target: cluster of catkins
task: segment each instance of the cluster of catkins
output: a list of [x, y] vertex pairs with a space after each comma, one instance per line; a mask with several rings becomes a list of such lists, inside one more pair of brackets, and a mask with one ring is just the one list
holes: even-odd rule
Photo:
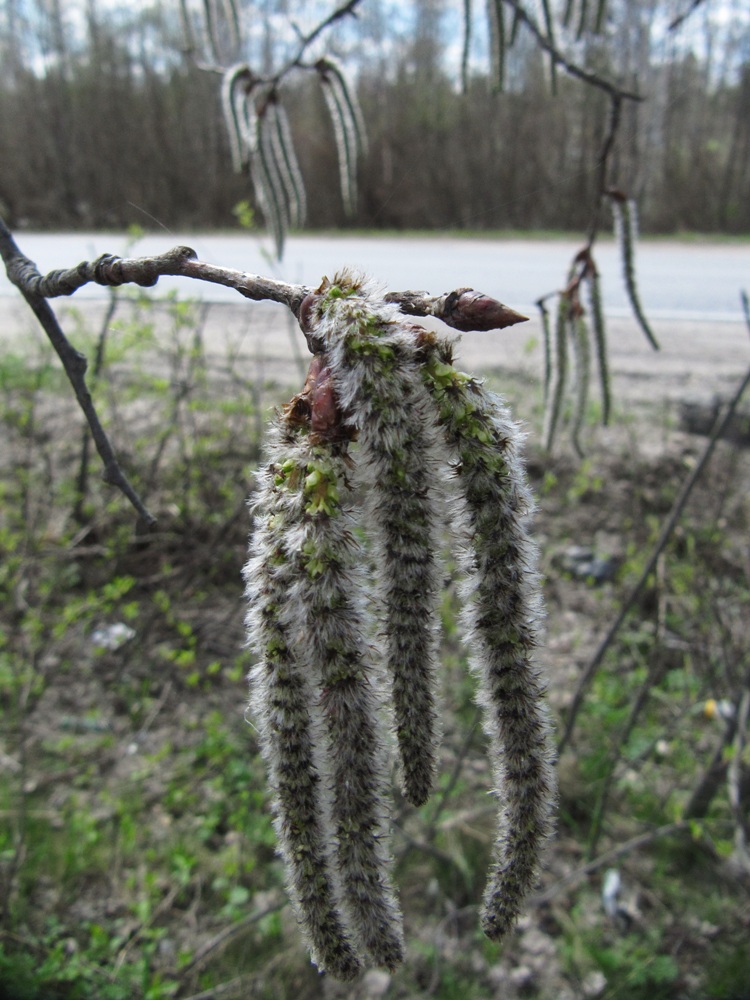
[[533, 505], [518, 451], [519, 433], [499, 398], [452, 365], [452, 342], [407, 322], [395, 305], [386, 304], [360, 279], [343, 272], [304, 299], [299, 318], [314, 354], [305, 388], [277, 414], [253, 506], [255, 523], [246, 569], [249, 642], [258, 659], [250, 675], [251, 707], [268, 768], [280, 849], [286, 866], [288, 890], [315, 964], [339, 979], [351, 979], [367, 963], [394, 969], [403, 959], [402, 919], [391, 876], [388, 749], [395, 735], [405, 798], [417, 806], [427, 801], [435, 776], [439, 723], [436, 699], [439, 635], [437, 607], [442, 579], [440, 556], [448, 523], [463, 569], [463, 623], [482, 704], [498, 802], [498, 830], [484, 900], [482, 927], [495, 940], [511, 927], [537, 875], [540, 852], [550, 832], [555, 783], [543, 686], [532, 661], [541, 615], [534, 552], [526, 527]]

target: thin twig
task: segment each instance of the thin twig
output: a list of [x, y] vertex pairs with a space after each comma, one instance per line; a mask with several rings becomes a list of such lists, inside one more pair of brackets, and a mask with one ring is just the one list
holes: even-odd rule
[[231, 980], [185, 998], [185, 1000], [230, 1000], [234, 998], [244, 997], [248, 995], [247, 990], [248, 981], [247, 977], [242, 975]]
[[668, 26], [669, 32], [676, 31], [704, 2], [704, 0], [692, 0], [692, 1], [687, 9], [673, 19]]
[[588, 852], [590, 856], [595, 852], [602, 830], [614, 778], [622, 749], [626, 744], [649, 698], [651, 690], [662, 680], [665, 670], [664, 658], [653, 657], [648, 673], [635, 698], [628, 717], [623, 727], [614, 737], [608, 753], [607, 772], [603, 778], [593, 818], [589, 841]]
[[179, 979], [184, 983], [191, 973], [202, 966], [214, 952], [227, 947], [233, 940], [254, 924], [268, 916], [283, 909], [287, 904], [287, 899], [280, 899], [266, 907], [249, 914], [240, 920], [224, 928], [196, 951], [190, 961], [180, 969]]
[[104, 468], [103, 481], [118, 488], [129, 500], [147, 526], [153, 525], [156, 519], [146, 508], [119, 464], [109, 439], [101, 424], [85, 380], [87, 359], [73, 347], [64, 334], [52, 310], [43, 294], [26, 286], [22, 279], [22, 273], [37, 269], [19, 250], [10, 232], [0, 217], [0, 254], [5, 262], [9, 279], [16, 284], [40, 323], [59, 357], [89, 426]]
[[552, 900], [564, 890], [578, 883], [601, 868], [611, 864], [618, 859], [629, 853], [664, 837], [683, 832], [689, 828], [689, 823], [685, 820], [664, 825], [654, 830], [636, 836], [599, 856], [560, 879], [545, 890], [529, 900], [530, 905], [540, 906]]
[[[105, 286], [116, 286], [129, 283], [151, 288], [163, 276], [181, 276], [223, 285], [254, 301], [270, 301], [285, 304], [297, 317], [303, 300], [312, 290], [305, 285], [288, 283], [199, 261], [193, 248], [179, 246], [153, 257], [125, 258], [104, 254], [92, 262], [82, 262], [73, 268], [54, 270], [45, 275], [39, 273], [35, 264], [23, 255], [7, 232], [13, 252], [3, 254], [9, 279], [24, 292], [43, 299], [70, 295], [86, 284], [95, 283]], [[525, 321], [526, 317], [488, 296], [468, 288], [462, 288], [434, 297], [424, 292], [393, 292], [386, 295], [386, 301], [396, 304], [406, 314], [418, 316], [434, 316], [455, 329], [462, 331], [485, 331], [504, 328]]]
[[693, 791], [683, 813], [684, 819], [703, 819], [707, 814], [711, 804], [725, 777], [728, 765], [726, 757], [726, 751], [734, 739], [736, 731], [736, 713], [726, 721], [724, 732], [714, 751], [711, 760], [702, 777]]
[[745, 743], [747, 723], [750, 712], [750, 688], [746, 687], [743, 691], [737, 706], [737, 725], [732, 756], [728, 766], [727, 776], [729, 801], [735, 821], [735, 858], [746, 873], [750, 874], [750, 855], [747, 844], [748, 820], [744, 813], [741, 788], [742, 760]]
[[169, 910], [184, 887], [177, 882], [153, 910], [148, 917], [136, 927], [120, 950], [115, 961], [110, 977], [112, 982], [116, 981], [120, 969], [133, 945], [140, 940], [143, 934], [155, 921], [163, 913]]
[[297, 51], [277, 73], [267, 81], [260, 81], [269, 83], [274, 87], [278, 86], [284, 77], [295, 68], [308, 68], [303, 65], [302, 60], [305, 53], [312, 43], [326, 30], [338, 21], [349, 15], [355, 16], [355, 9], [363, 0], [347, 0], [328, 17], [317, 25], [309, 34], [301, 37]]
[[571, 61], [560, 52], [529, 15], [520, 0], [503, 0], [513, 10], [516, 18], [525, 25], [533, 35], [539, 47], [549, 54], [555, 64], [560, 66], [570, 75], [613, 96], [617, 96], [622, 99], [640, 101], [644, 98], [638, 93], [620, 88], [596, 74], [586, 70]]
[[630, 610], [644, 587], [669, 539], [696, 484], [712, 455], [717, 442], [721, 438], [736, 410], [741, 398], [750, 382], [750, 369], [748, 369], [735, 394], [723, 413], [718, 416], [703, 453], [684, 483], [663, 526], [658, 538], [639, 578], [624, 601], [619, 613], [581, 675], [569, 709], [564, 730], [557, 750], [561, 754], [569, 741], [585, 694], [592, 679]]
[[620, 124], [623, 95], [614, 91], [610, 96], [611, 103], [607, 130], [598, 160], [598, 176], [595, 196], [596, 200], [588, 233], [586, 247], [590, 252], [596, 238], [600, 224], [601, 213], [605, 194], [608, 188], [607, 175], [609, 161]]
[[453, 768], [448, 780], [442, 790], [435, 803], [430, 820], [427, 826], [426, 835], [427, 840], [434, 839], [437, 829], [438, 820], [457, 784], [470, 748], [481, 720], [482, 713], [480, 708], [477, 708], [461, 746], [455, 758]]
[[[88, 491], [89, 466], [91, 434], [88, 425], [83, 427], [81, 443], [81, 454], [78, 475], [76, 481], [76, 500], [73, 515], [77, 522], [83, 523], [83, 507]], [[91, 377], [92, 388], [100, 376], [103, 368], [106, 343], [109, 328], [118, 305], [117, 292], [112, 288], [108, 307], [100, 329]]]

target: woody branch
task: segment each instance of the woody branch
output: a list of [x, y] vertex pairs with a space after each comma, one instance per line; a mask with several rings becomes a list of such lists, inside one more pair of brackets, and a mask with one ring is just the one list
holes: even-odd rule
[[[302, 303], [313, 289], [301, 284], [293, 284], [201, 261], [191, 247], [177, 246], [160, 255], [126, 259], [107, 253], [92, 261], [85, 261], [72, 268], [54, 270], [44, 275], [19, 248], [4, 221], [0, 216], [0, 252], [8, 277], [27, 301], [58, 355], [88, 424], [103, 464], [105, 481], [121, 490], [148, 526], [156, 522], [118, 463], [113, 446], [102, 426], [86, 384], [87, 359], [68, 340], [48, 303], [48, 299], [69, 296], [85, 285], [93, 283], [110, 287], [132, 284], [142, 287], [153, 287], [162, 276], [180, 276], [232, 288], [245, 298], [255, 301], [268, 301], [283, 304], [299, 319]], [[489, 296], [468, 288], [461, 288], [439, 296], [416, 291], [392, 292], [386, 298], [407, 314], [421, 317], [434, 316], [458, 331], [502, 329], [526, 320], [523, 316]], [[313, 338], [307, 338], [312, 354], [317, 348]]]

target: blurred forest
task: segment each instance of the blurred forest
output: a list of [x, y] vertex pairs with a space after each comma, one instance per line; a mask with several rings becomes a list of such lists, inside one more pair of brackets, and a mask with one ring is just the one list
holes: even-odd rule
[[[420, 0], [408, 5], [370, 0], [325, 39], [356, 81], [369, 135], [369, 153], [360, 165], [358, 209], [345, 218], [339, 190], [331, 181], [337, 170], [330, 123], [319, 88], [300, 73], [283, 83], [301, 168], [312, 198], [307, 219], [310, 228], [467, 229], [530, 228], [579, 229], [587, 224], [597, 193], [596, 161], [607, 129], [608, 95], [560, 72], [551, 86], [548, 58], [523, 31], [507, 56], [503, 93], [492, 88], [482, 7], [478, 4], [461, 86], [463, 19], [462, 7], [447, 0]], [[187, 50], [178, 3], [107, 5], [85, 0], [79, 5], [61, 0], [4, 0], [0, 13], [0, 207], [13, 228], [107, 228], [155, 221], [172, 228], [236, 226], [233, 207], [252, 196], [248, 178], [234, 174], [220, 111], [219, 78], [198, 68]], [[668, 29], [680, 6], [663, 0], [611, 0], [602, 31], [576, 36], [575, 24], [558, 41], [583, 67], [643, 95], [643, 102], [627, 102], [612, 164], [616, 184], [638, 201], [642, 230], [665, 233], [681, 231], [744, 233], [750, 228], [750, 23], [740, 3], [703, 3], [679, 29]], [[248, 36], [259, 49], [260, 64], [271, 65], [291, 20], [289, 0], [265, 0], [262, 20]]]

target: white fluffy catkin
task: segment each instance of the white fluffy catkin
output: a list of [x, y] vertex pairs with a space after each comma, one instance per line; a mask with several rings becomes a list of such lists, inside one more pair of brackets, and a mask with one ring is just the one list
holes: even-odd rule
[[[346, 506], [348, 460], [344, 443], [327, 441], [303, 428], [286, 440], [273, 467], [273, 493], [257, 502], [268, 527], [289, 567], [283, 576], [283, 592], [275, 592], [270, 617], [285, 633], [285, 639], [309, 685], [313, 757], [321, 772], [322, 790], [316, 802], [315, 822], [328, 833], [327, 852], [309, 860], [327, 892], [331, 884], [339, 899], [343, 931], [372, 962], [393, 970], [404, 959], [400, 912], [390, 880], [387, 846], [386, 772], [375, 691], [370, 679], [373, 669], [366, 637], [368, 629], [361, 574], [364, 557], [352, 531], [352, 517]], [[292, 800], [281, 805], [290, 826], [303, 827]], [[266, 573], [273, 576], [278, 553], [265, 551]], [[257, 559], [247, 568], [248, 579], [259, 570]], [[249, 619], [250, 631], [258, 629], [257, 611]], [[257, 601], [255, 584], [249, 583], [249, 597]], [[310, 909], [303, 916], [311, 936]], [[277, 766], [276, 789], [281, 790]], [[290, 882], [295, 877], [293, 856]]]
[[[364, 959], [394, 970], [403, 957], [401, 919], [391, 880], [387, 843], [386, 770], [380, 728], [379, 660], [370, 644], [374, 637], [373, 605], [392, 682], [392, 699], [407, 798], [418, 804], [428, 796], [435, 766], [436, 598], [438, 593], [436, 483], [452, 473], [456, 531], [466, 577], [463, 616], [489, 739], [499, 811], [498, 831], [484, 902], [482, 926], [490, 938], [500, 938], [512, 925], [537, 875], [540, 853], [550, 832], [556, 785], [543, 687], [533, 661], [541, 612], [534, 549], [527, 531], [533, 505], [518, 450], [519, 433], [500, 400], [453, 366], [451, 343], [407, 323], [359, 280], [345, 272], [324, 283], [301, 304], [300, 320], [315, 354], [305, 387], [278, 418], [271, 457], [256, 499], [256, 529], [246, 570], [250, 640], [261, 661], [252, 673], [253, 699], [275, 796], [276, 821], [291, 893], [316, 963], [341, 979], [352, 979]], [[377, 573], [375, 600], [367, 600], [364, 572], [370, 557], [353, 530], [361, 525], [371, 537]], [[351, 483], [368, 493], [365, 509], [357, 506]]]
[[299, 573], [297, 552], [289, 547], [289, 536], [304, 514], [305, 499], [301, 490], [290, 490], [286, 485], [294, 471], [301, 478], [306, 467], [305, 447], [276, 428], [270, 448], [270, 463], [261, 475], [254, 503], [255, 527], [244, 575], [249, 609], [247, 619], [249, 643], [259, 659], [250, 676], [252, 713], [257, 727], [273, 793], [275, 826], [286, 869], [288, 890], [315, 965], [342, 980], [352, 980], [362, 965], [346, 932], [335, 895], [331, 872], [332, 832], [325, 820], [320, 772], [316, 758], [316, 734], [310, 709], [317, 696], [306, 668], [299, 656], [298, 637], [284, 612]]
[[536, 552], [528, 534], [528, 521], [534, 507], [518, 451], [519, 432], [499, 398], [453, 366], [451, 342], [426, 335], [423, 341], [424, 376], [451, 452], [456, 481], [463, 542], [468, 542], [463, 563], [466, 576], [464, 622], [472, 655], [472, 665], [479, 676], [480, 693], [499, 803], [498, 830], [484, 901], [482, 927], [489, 938], [498, 939], [510, 929], [519, 913], [522, 900], [535, 883], [542, 848], [550, 834], [556, 789], [549, 721], [543, 698], [544, 687], [532, 659], [537, 642], [541, 611], [536, 570]]
[[437, 525], [435, 486], [441, 478], [433, 443], [441, 437], [436, 427], [433, 408], [421, 376], [415, 327], [406, 324], [393, 307], [382, 302], [362, 281], [345, 272], [339, 275], [316, 297], [307, 320], [325, 345], [339, 404], [357, 433], [358, 449], [357, 460], [366, 493], [365, 523], [374, 543], [378, 603], [387, 669], [392, 683], [392, 701], [405, 797], [416, 806], [427, 801], [434, 781], [438, 724], [435, 702], [437, 646], [436, 600], [439, 589]]

